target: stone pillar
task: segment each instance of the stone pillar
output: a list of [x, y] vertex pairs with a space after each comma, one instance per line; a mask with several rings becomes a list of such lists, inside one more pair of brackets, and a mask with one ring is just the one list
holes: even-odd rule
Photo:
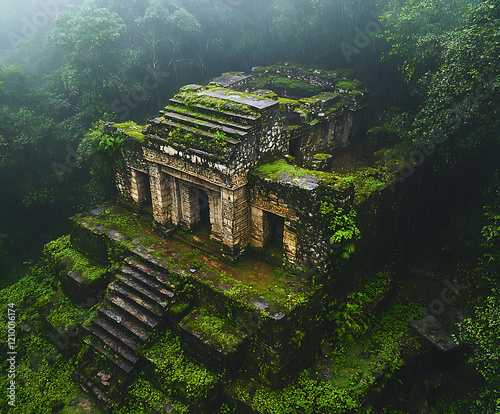
[[269, 238], [269, 233], [270, 229], [268, 216], [267, 212], [255, 207], [251, 207], [250, 216], [250, 242], [253, 247], [263, 248], [268, 240]]
[[180, 187], [179, 179], [172, 176], [170, 179], [171, 209], [171, 220], [174, 225], [180, 225], [182, 218], [182, 203]]
[[140, 172], [132, 168], [131, 172], [131, 176], [130, 195], [132, 199], [135, 203], [140, 204], [144, 203], [148, 199], [146, 192], [147, 187], [145, 181], [146, 183], [146, 174]]
[[154, 218], [160, 225], [165, 225], [170, 221], [171, 199], [171, 191], [169, 187], [170, 181], [165, 173], [161, 172], [159, 164], [152, 163], [149, 166], [150, 185]]
[[248, 245], [249, 241], [249, 207], [248, 203], [247, 190], [246, 186], [235, 190], [235, 240], [236, 240], [240, 250], [244, 248]]
[[213, 191], [207, 191], [209, 204], [210, 222], [211, 227], [211, 231], [210, 238], [217, 241], [222, 241], [222, 218], [221, 209], [220, 194]]
[[285, 258], [292, 262], [296, 262], [297, 237], [296, 233], [293, 232], [291, 228], [291, 221], [286, 218], [284, 224], [283, 247], [283, 251]]
[[248, 243], [248, 204], [245, 186], [235, 190], [222, 189], [221, 193], [222, 211], [222, 241], [228, 247], [230, 254], [235, 254], [242, 250]]
[[185, 224], [191, 229], [193, 225], [200, 221], [200, 215], [199, 194], [197, 189], [192, 187], [186, 183], [182, 183], [180, 187], [181, 187], [181, 199], [182, 221]]

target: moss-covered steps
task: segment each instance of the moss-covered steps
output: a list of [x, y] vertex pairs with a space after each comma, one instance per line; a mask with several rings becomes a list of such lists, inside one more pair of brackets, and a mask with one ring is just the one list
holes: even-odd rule
[[89, 336], [83, 340], [100, 353], [107, 357], [127, 373], [131, 371], [139, 360], [137, 352], [140, 344], [147, 340], [152, 331], [159, 326], [165, 311], [173, 301], [175, 297], [175, 286], [166, 275], [138, 262], [131, 258], [127, 258], [124, 265], [120, 270], [115, 281], [109, 284], [104, 304], [98, 309], [97, 314], [84, 328], [89, 332]]

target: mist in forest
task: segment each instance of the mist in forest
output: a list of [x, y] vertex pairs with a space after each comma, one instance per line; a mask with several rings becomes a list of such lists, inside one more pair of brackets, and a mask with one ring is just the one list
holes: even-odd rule
[[6, 265], [0, 271], [4, 278], [17, 272], [8, 270], [10, 265], [16, 267], [36, 256], [44, 243], [64, 231], [70, 215], [107, 197], [113, 185], [90, 180], [90, 166], [77, 156], [78, 146], [88, 129], [106, 114], [108, 119], [144, 121], [184, 84], [205, 82], [223, 72], [235, 70], [249, 72], [252, 67], [282, 61], [302, 62], [331, 68], [352, 67], [377, 91], [388, 74], [372, 44], [384, 29], [374, 3], [350, 1], [215, 0], [139, 0], [115, 1], [93, 0], [22, 0], [17, 2], [2, 2], [0, 18], [0, 176], [2, 181], [0, 210], [1, 258]]
[[[441, 247], [438, 255], [450, 270], [467, 278], [466, 300], [470, 315], [476, 314], [476, 322], [462, 321], [467, 328], [467, 343], [476, 352], [468, 371], [482, 379], [470, 389], [475, 413], [492, 412], [500, 400], [499, 334], [500, 314], [498, 273], [500, 260], [500, 168], [498, 162], [500, 127], [500, 0], [16, 0], [0, 0], [0, 287], [18, 289], [27, 301], [39, 304], [30, 296], [44, 276], [41, 259], [45, 244], [71, 232], [69, 219], [117, 197], [113, 155], [102, 132], [103, 121], [148, 123], [185, 84], [205, 85], [222, 73], [236, 71], [250, 73], [253, 68], [287, 62], [321, 70], [348, 69], [370, 100], [358, 142], [340, 155], [343, 160], [362, 159], [368, 167], [364, 183], [388, 173], [373, 154], [384, 151], [384, 162], [399, 166], [390, 190], [407, 203], [404, 217], [392, 231], [394, 263], [400, 260], [396, 277], [386, 283], [403, 291], [416, 281], [401, 283], [398, 275], [412, 272], [412, 261], [418, 253], [427, 260], [425, 249], [441, 237], [452, 242]], [[421, 382], [430, 400], [449, 384], [459, 390], [453, 375]], [[326, 399], [317, 398], [318, 409], [300, 399], [300, 412], [322, 412]], [[418, 268], [413, 272], [424, 281], [441, 273]], [[440, 412], [466, 412], [442, 399]], [[364, 322], [356, 326], [357, 307], [345, 320], [362, 331]], [[25, 292], [14, 284], [25, 276], [32, 276]], [[399, 402], [395, 398], [385, 413], [396, 413]], [[411, 383], [395, 377], [391, 383], [402, 388]], [[53, 299], [44, 293], [39, 303], [48, 303]], [[371, 318], [379, 303], [368, 305]], [[448, 295], [430, 299], [444, 304]], [[421, 359], [418, 368], [435, 362]], [[56, 404], [48, 392], [46, 404]], [[357, 269], [352, 269], [352, 279], [358, 277]], [[426, 291], [417, 300], [430, 298]], [[349, 299], [367, 297], [363, 292]], [[348, 385], [358, 387], [359, 378]]]

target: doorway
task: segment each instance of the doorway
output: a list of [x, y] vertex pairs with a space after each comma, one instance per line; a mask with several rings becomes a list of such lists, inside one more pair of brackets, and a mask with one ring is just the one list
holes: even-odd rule
[[267, 244], [276, 248], [282, 249], [283, 245], [284, 227], [284, 217], [279, 216], [273, 213], [267, 212], [269, 225], [269, 233], [267, 241]]
[[300, 138], [289, 139], [289, 152], [288, 150], [289, 155], [294, 156], [292, 157], [297, 157], [298, 155], [299, 146], [300, 142]]
[[200, 214], [200, 224], [204, 225], [206, 224], [210, 224], [210, 217], [209, 202], [208, 193], [205, 191], [201, 189], [196, 188], [196, 189], [198, 193], [198, 198]]
[[131, 195], [133, 200], [138, 204], [145, 207], [152, 207], [152, 201], [150, 185], [149, 175], [143, 172], [136, 170], [132, 170]]

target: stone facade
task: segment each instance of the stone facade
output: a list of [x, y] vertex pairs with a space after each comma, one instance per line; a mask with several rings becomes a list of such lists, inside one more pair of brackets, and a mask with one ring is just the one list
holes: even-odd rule
[[[117, 171], [116, 182], [120, 196], [136, 204], [151, 203], [154, 219], [160, 226], [183, 226], [191, 230], [202, 224], [210, 225], [210, 238], [222, 243], [228, 253], [234, 256], [249, 246], [265, 249], [272, 244], [281, 246], [284, 258], [293, 263], [319, 264], [330, 249], [326, 232], [319, 233], [310, 229], [322, 229], [307, 219], [307, 200], [317, 196], [315, 192], [285, 184], [286, 190], [274, 187], [268, 180], [253, 176], [253, 184], [249, 184], [249, 174], [252, 169], [288, 154], [295, 156], [300, 164], [306, 163], [317, 153], [332, 153], [336, 148], [348, 146], [355, 130], [357, 112], [352, 102], [351, 91], [336, 91], [334, 74], [322, 76], [321, 71], [297, 72], [290, 68], [284, 68], [266, 79], [267, 72], [257, 71], [251, 75], [239, 73], [226, 74], [215, 80], [211, 86], [186, 85], [142, 132], [145, 139], [139, 143], [135, 140], [122, 152], [126, 168]], [[251, 94], [252, 85], [277, 83], [277, 75], [283, 76], [280, 86], [289, 96], [311, 88], [317, 94], [312, 97], [280, 100], [270, 91], [260, 89]], [[362, 93], [357, 91], [357, 106]], [[297, 199], [306, 199], [305, 207]], [[293, 90], [298, 81], [298, 90]]]

